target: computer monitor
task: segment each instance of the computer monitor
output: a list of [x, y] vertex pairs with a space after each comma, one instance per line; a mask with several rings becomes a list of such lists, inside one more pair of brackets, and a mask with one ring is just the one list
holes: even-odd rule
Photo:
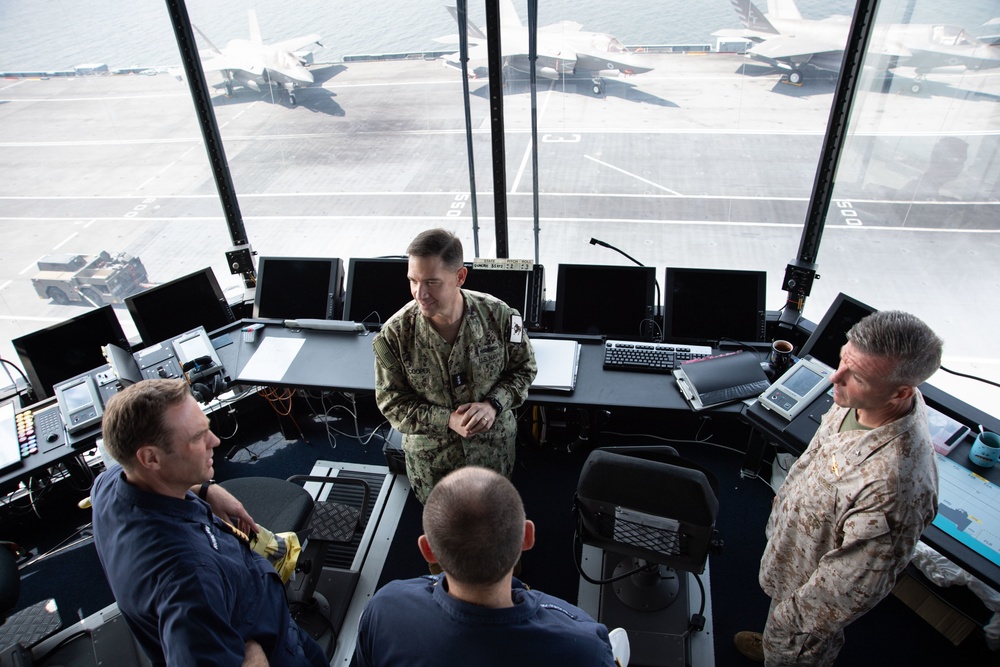
[[407, 277], [408, 258], [351, 258], [348, 265], [347, 288], [344, 305], [344, 319], [365, 324], [369, 329], [378, 330], [384, 322], [412, 299]]
[[210, 266], [201, 270], [125, 298], [125, 304], [134, 321], [141, 339], [145, 345], [152, 345], [167, 340], [202, 325], [209, 333], [236, 320]]
[[838, 368], [840, 360], [840, 350], [847, 341], [846, 334], [853, 325], [877, 310], [843, 293], [839, 293], [799, 352], [799, 356], [803, 357], [809, 355], [832, 368]]
[[338, 258], [268, 257], [261, 256], [258, 261], [257, 278], [253, 310], [253, 318], [290, 319], [310, 318], [319, 319], [336, 319], [340, 314], [344, 283], [343, 262]]
[[38, 400], [54, 396], [53, 385], [104, 365], [106, 361], [100, 347], [111, 343], [127, 351], [131, 348], [118, 318], [112, 306], [105, 305], [70, 319], [12, 340], [12, 344], [22, 363], [26, 374]]
[[493, 295], [515, 309], [520, 313], [525, 324], [530, 327], [541, 326], [543, 302], [544, 268], [539, 264], [529, 271], [509, 269], [476, 268], [473, 263], [465, 263], [468, 270], [463, 288]]
[[724, 338], [738, 341], [755, 342], [765, 340], [766, 312], [766, 272], [758, 271], [685, 268], [667, 267], [664, 288], [664, 341], [700, 343], [714, 343]]
[[597, 334], [619, 339], [636, 340], [647, 339], [654, 310], [655, 272], [654, 267], [564, 264], [558, 266], [556, 306], [554, 328], [556, 333], [581, 334]]

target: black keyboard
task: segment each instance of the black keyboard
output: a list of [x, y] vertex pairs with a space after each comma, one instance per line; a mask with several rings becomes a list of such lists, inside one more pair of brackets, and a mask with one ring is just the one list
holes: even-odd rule
[[683, 362], [712, 355], [712, 350], [709, 346], [607, 340], [605, 344], [605, 351], [603, 367], [606, 370], [614, 370], [657, 373], [669, 373], [680, 366]]

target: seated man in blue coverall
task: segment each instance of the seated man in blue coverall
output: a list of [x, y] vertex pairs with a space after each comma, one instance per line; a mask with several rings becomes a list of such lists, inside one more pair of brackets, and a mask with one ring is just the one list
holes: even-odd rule
[[[519, 493], [505, 477], [487, 468], [463, 467], [445, 476], [431, 491], [423, 510], [423, 534], [417, 544], [426, 561], [440, 564], [443, 574], [390, 582], [373, 595], [360, 620], [355, 656], [357, 667], [384, 667], [402, 665], [409, 667], [489, 667], [532, 666], [615, 667], [616, 660], [607, 628], [578, 608], [562, 600], [525, 587], [512, 574], [521, 553], [534, 545], [534, 524], [526, 519]], [[628, 644], [623, 630], [612, 632], [617, 655], [627, 664]]]
[[249, 548], [245, 534], [257, 528], [240, 502], [222, 488], [206, 484], [213, 476], [213, 451], [219, 442], [185, 380], [141, 380], [110, 399], [103, 420], [103, 436], [108, 453], [121, 464], [112, 466], [98, 477], [92, 490], [93, 520], [96, 549], [115, 598], [132, 631], [154, 665], [283, 665], [291, 667], [324, 667], [329, 664], [320, 646], [296, 625], [290, 614], [282, 581], [272, 565]]

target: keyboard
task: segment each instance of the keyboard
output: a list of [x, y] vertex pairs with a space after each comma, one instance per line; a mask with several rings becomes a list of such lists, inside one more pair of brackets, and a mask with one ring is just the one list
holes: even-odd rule
[[605, 344], [605, 351], [603, 367], [606, 370], [658, 373], [669, 373], [680, 366], [683, 362], [712, 355], [712, 349], [708, 346], [608, 340]]

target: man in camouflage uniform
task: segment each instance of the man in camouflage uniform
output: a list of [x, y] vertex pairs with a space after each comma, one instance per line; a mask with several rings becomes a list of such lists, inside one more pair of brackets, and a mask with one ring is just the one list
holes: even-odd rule
[[374, 341], [377, 404], [388, 421], [404, 435], [403, 447], [408, 477], [419, 501], [424, 502], [437, 481], [453, 470], [469, 464], [490, 468], [509, 478], [513, 469], [517, 425], [513, 410], [524, 402], [537, 370], [533, 352], [518, 312], [490, 295], [461, 289], [467, 275], [460, 239], [444, 229], [432, 229], [419, 234], [408, 247], [408, 277], [414, 299], [390, 318]]
[[898, 575], [911, 559], [916, 542], [937, 512], [937, 468], [922, 395], [916, 388], [940, 366], [942, 342], [922, 321], [904, 312], [878, 312], [863, 319], [848, 332], [839, 367], [833, 377], [834, 403], [807, 449], [791, 468], [774, 500], [766, 531], [768, 541], [760, 566], [759, 583], [772, 600], [763, 635], [743, 631], [735, 636], [736, 645], [744, 655], [770, 665], [832, 665], [844, 642], [844, 627], [871, 609], [891, 591]]

